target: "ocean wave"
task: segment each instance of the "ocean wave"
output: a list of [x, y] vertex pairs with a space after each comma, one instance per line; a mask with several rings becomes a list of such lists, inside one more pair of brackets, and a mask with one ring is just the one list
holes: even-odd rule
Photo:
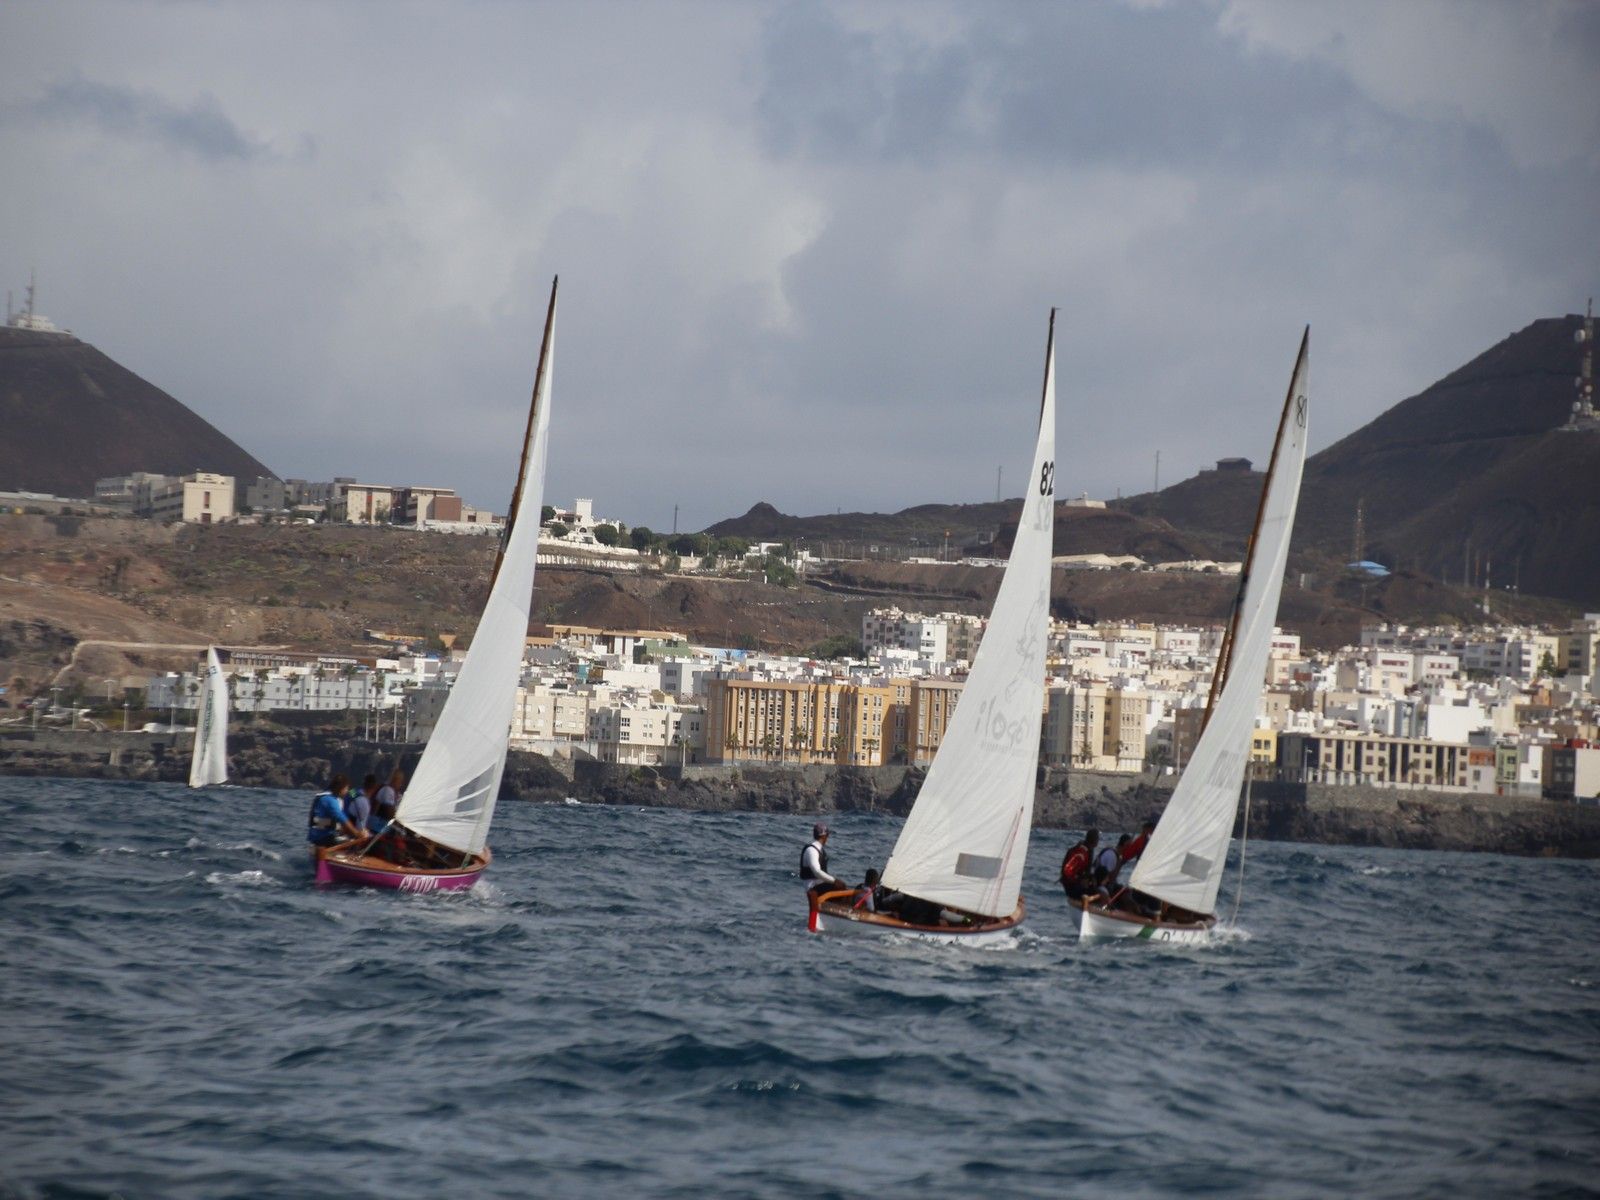
[[248, 869], [236, 872], [212, 871], [205, 876], [205, 882], [212, 885], [229, 884], [254, 887], [259, 886], [276, 885], [277, 881], [262, 870]]
[[[1124, 941], [1084, 944], [1055, 882], [1059, 846], [1029, 856], [1029, 922], [994, 954], [959, 946], [810, 936], [791, 873], [811, 817], [668, 812], [575, 805], [512, 806], [494, 831], [495, 863], [472, 891], [429, 895], [317, 888], [298, 861], [302, 801], [241, 806], [219, 834], [171, 829], [172, 798], [158, 787], [73, 785], [69, 805], [56, 782], [0, 779], [12, 834], [0, 848], [0, 891], [10, 939], [0, 989], [13, 1039], [6, 1187], [20, 1194], [297, 1195], [316, 1190], [411, 1200], [446, 1194], [765, 1196], [816, 1194], [949, 1197], [1074, 1194], [1511, 1194], [1531, 1178], [1576, 1192], [1595, 1174], [1591, 1029], [1600, 1018], [1583, 919], [1597, 878], [1595, 865], [1252, 842], [1240, 928], [1224, 925], [1203, 948]], [[899, 823], [871, 813], [839, 817], [835, 863], [854, 878], [893, 842]]]

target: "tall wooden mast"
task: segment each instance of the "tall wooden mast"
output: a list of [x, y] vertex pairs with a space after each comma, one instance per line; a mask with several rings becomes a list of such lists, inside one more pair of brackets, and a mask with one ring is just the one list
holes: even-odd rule
[[537, 366], [517, 478], [496, 554], [490, 585], [491, 590], [498, 576], [507, 543], [512, 531], [525, 482], [529, 448], [535, 425], [540, 386], [550, 352], [559, 276], [553, 278], [552, 287]]

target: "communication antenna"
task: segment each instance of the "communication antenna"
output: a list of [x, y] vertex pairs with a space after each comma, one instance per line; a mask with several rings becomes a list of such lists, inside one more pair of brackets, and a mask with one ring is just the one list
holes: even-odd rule
[[675, 503], [674, 508], [672, 531], [673, 535], [676, 535], [678, 531], [678, 523], [679, 505]]
[[1161, 452], [1159, 449], [1155, 451], [1154, 462], [1154, 469], [1153, 492], [1158, 493], [1160, 489], [1159, 481], [1160, 477], [1160, 470]]
[[1353, 562], [1359, 563], [1365, 561], [1364, 518], [1364, 497], [1359, 497], [1356, 508], [1354, 527]]
[[30, 281], [26, 291], [26, 300], [24, 312], [29, 327], [31, 327], [35, 309], [36, 271], [30, 268]]
[[1591, 296], [1587, 303], [1584, 323], [1576, 338], [1584, 345], [1580, 377], [1575, 381], [1579, 395], [1574, 407], [1576, 415], [1590, 418], [1595, 417], [1593, 385], [1593, 356], [1594, 334], [1593, 304]]
[[1003, 471], [1003, 464], [997, 467], [996, 498], [997, 503], [1001, 502], [1003, 495], [1002, 489]]

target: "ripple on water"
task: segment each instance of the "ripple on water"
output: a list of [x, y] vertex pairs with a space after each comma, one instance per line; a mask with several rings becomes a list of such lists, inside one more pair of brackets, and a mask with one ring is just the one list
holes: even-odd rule
[[[0, 1000], [7, 1012], [9, 1107], [0, 1124], [9, 1187], [19, 1196], [587, 1195], [756, 1196], [1162, 1194], [1422, 1194], [1582, 1190], [1594, 1180], [1600, 1013], [1593, 972], [1595, 864], [1251, 843], [1241, 920], [1206, 947], [1080, 942], [1053, 880], [1064, 834], [1040, 833], [1030, 854], [1030, 924], [995, 950], [811, 938], [791, 870], [811, 817], [691, 813], [572, 804], [506, 805], [497, 819], [494, 868], [470, 893], [415, 895], [313, 888], [302, 850], [303, 796], [241, 791], [222, 835], [187, 833], [180, 796], [150, 785], [0, 779], [11, 834], [0, 848]], [[851, 875], [883, 859], [899, 823], [876, 815], [833, 816], [835, 864]]]

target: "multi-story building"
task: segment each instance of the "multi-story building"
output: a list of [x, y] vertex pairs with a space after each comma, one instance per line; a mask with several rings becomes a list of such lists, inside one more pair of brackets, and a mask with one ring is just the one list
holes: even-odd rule
[[352, 481], [341, 485], [330, 501], [328, 507], [330, 519], [337, 522], [368, 525], [389, 523], [398, 504], [403, 502], [403, 489], [387, 484], [358, 483]]
[[591, 697], [586, 691], [540, 683], [519, 689], [513, 713], [512, 739], [527, 742], [579, 742], [588, 738]]
[[697, 708], [682, 708], [674, 705], [614, 702], [595, 703], [589, 711], [588, 735], [597, 757], [606, 762], [639, 765], [667, 763], [691, 763], [700, 761], [705, 749], [703, 712]]
[[1145, 691], [1125, 686], [1113, 686], [1106, 689], [1101, 754], [1114, 763], [1112, 769], [1119, 771], [1138, 771], [1143, 768], [1146, 742], [1145, 722], [1150, 709], [1151, 697]]
[[1287, 732], [1279, 736], [1279, 768], [1291, 779], [1328, 783], [1361, 784], [1384, 786], [1411, 786], [1436, 789], [1463, 789], [1468, 786], [1469, 748], [1466, 744], [1437, 742], [1420, 739], [1361, 733], [1331, 732], [1327, 733]]
[[94, 489], [94, 498], [97, 503], [127, 507], [135, 511], [142, 496], [148, 504], [148, 497], [152, 490], [168, 486], [176, 481], [176, 477], [148, 472], [133, 472], [126, 475], [102, 478], [96, 481]]
[[887, 650], [903, 650], [915, 653], [919, 659], [930, 662], [942, 662], [948, 659], [948, 626], [942, 618], [903, 612], [897, 608], [871, 609], [863, 617], [862, 646], [869, 657]]
[[233, 477], [203, 472], [198, 472], [151, 489], [149, 496], [149, 516], [158, 521], [211, 524], [235, 517], [235, 489]]
[[838, 681], [714, 679], [707, 681], [705, 740], [707, 761], [751, 760], [798, 763], [834, 763], [842, 765], [881, 765], [892, 736], [894, 692], [891, 687], [856, 685]]
[[1582, 676], [1600, 676], [1600, 613], [1589, 613], [1573, 625], [1572, 629], [1561, 636], [1557, 661], [1569, 675]]
[[1050, 765], [1069, 765], [1084, 770], [1115, 770], [1115, 758], [1108, 760], [1103, 752], [1107, 709], [1107, 688], [1102, 684], [1052, 683], [1047, 688], [1041, 750], [1044, 761]]
[[961, 682], [944, 679], [919, 678], [910, 681], [908, 706], [905, 712], [903, 737], [896, 744], [904, 744], [906, 756], [912, 764], [926, 764], [932, 761], [953, 718], [963, 687]]
[[1569, 800], [1600, 799], [1600, 748], [1574, 743], [1563, 745], [1544, 747], [1544, 793], [1548, 798]]

